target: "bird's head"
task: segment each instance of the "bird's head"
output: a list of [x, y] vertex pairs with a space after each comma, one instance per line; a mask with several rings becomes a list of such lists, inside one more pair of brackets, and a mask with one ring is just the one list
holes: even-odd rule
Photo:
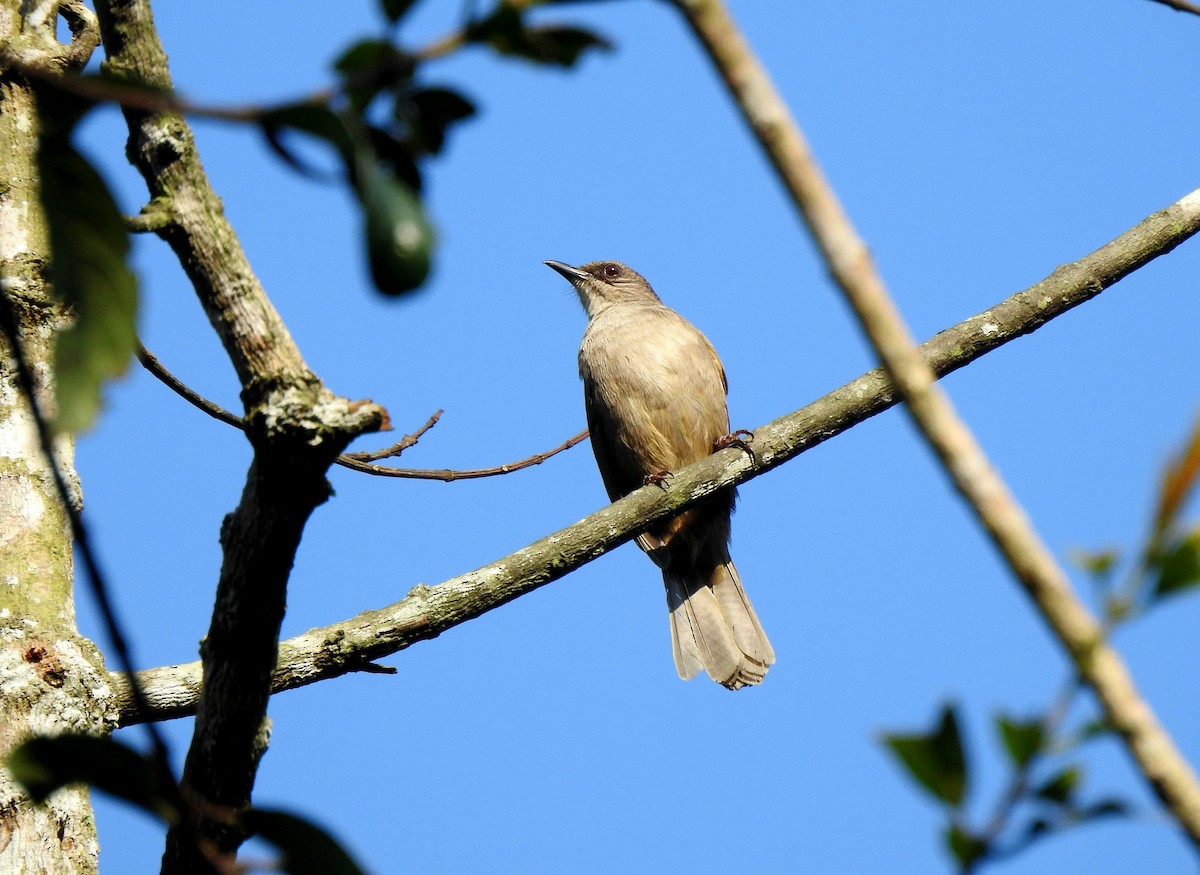
[[557, 261], [546, 261], [545, 264], [559, 273], [571, 283], [590, 319], [612, 304], [631, 302], [658, 302], [659, 298], [644, 277], [622, 263], [614, 261], [595, 261], [576, 267]]

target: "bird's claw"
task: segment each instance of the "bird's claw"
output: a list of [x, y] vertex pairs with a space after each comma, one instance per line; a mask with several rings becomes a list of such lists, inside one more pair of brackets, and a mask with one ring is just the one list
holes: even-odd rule
[[655, 473], [647, 474], [644, 478], [643, 485], [656, 485], [665, 489], [664, 482], [673, 476], [672, 472], [668, 470], [663, 470]]
[[717, 439], [714, 446], [714, 452], [728, 448], [733, 447], [739, 448], [749, 454], [753, 460], [754, 456], [753, 451], [749, 445], [754, 439], [754, 435], [751, 431], [743, 429], [738, 429], [731, 433]]

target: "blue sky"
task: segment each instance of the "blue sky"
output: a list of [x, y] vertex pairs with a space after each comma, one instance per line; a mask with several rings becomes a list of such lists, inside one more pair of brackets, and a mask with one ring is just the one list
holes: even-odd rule
[[[675, 678], [659, 572], [629, 544], [540, 591], [390, 659], [397, 676], [355, 675], [278, 696], [255, 801], [298, 810], [328, 825], [373, 872], [943, 872], [939, 810], [900, 773], [877, 741], [880, 731], [924, 729], [949, 698], [963, 705], [980, 823], [1005, 780], [991, 715], [1044, 709], [1067, 676], [1063, 658], [899, 410], [892, 410], [742, 488], [732, 552], [779, 657], [763, 687], [732, 694], [706, 681]], [[633, 0], [545, 9], [537, 19], [579, 21], [608, 35], [618, 47], [563, 73], [471, 51], [429, 67], [428, 81], [459, 87], [481, 107], [428, 170], [428, 204], [441, 236], [432, 282], [411, 300], [385, 301], [372, 291], [360, 251], [358, 217], [346, 191], [296, 177], [248, 129], [197, 122], [202, 159], [257, 272], [313, 369], [338, 393], [382, 402], [403, 434], [443, 407], [443, 421], [402, 458], [405, 467], [472, 468], [504, 463], [553, 447], [585, 425], [574, 357], [585, 319], [568, 285], [541, 262], [620, 258], [648, 277], [664, 300], [704, 330], [724, 358], [734, 427], [752, 428], [804, 405], [872, 367], [871, 356], [768, 168], [695, 44], [667, 4]], [[731, 9], [793, 109], [916, 334], [924, 338], [1035, 282], [1196, 188], [1200, 116], [1189, 101], [1200, 74], [1200, 21], [1144, 0], [996, 4], [740, 2]], [[1197, 416], [1200, 247], [1194, 240], [1065, 317], [950, 377], [944, 385], [1054, 552], [1136, 544], [1144, 533], [1158, 473]], [[191, 409], [137, 367], [111, 391], [101, 423], [78, 444], [87, 511], [141, 666], [192, 661], [207, 624], [219, 564], [218, 525], [239, 497], [250, 452], [239, 433]], [[588, 514], [606, 502], [589, 448], [582, 446], [533, 469], [491, 480], [450, 483], [387, 480], [334, 469], [335, 497], [314, 515], [295, 563], [285, 636], [340, 620], [491, 561]], [[329, 83], [328, 62], [351, 40], [380, 30], [374, 3], [214, 3], [160, 3], [155, 11], [179, 89], [197, 101], [276, 102]], [[1120, 794], [1141, 804], [1140, 816], [1052, 838], [994, 872], [1174, 872], [1195, 865], [1186, 843], [1154, 807], [1121, 748], [1103, 741], [1085, 752], [1087, 797]], [[188, 385], [235, 410], [239, 386], [181, 271], [158, 240], [137, 240], [144, 343]], [[1200, 599], [1165, 605], [1116, 639], [1141, 688], [1192, 763], [1200, 762], [1200, 693], [1193, 668]], [[98, 799], [103, 872], [153, 871], [162, 831], [145, 817]], [[124, 128], [111, 110], [89, 121], [83, 140], [131, 213], [145, 200], [140, 178], [122, 161]], [[455, 26], [462, 3], [424, 0], [401, 35], [418, 46]], [[167, 731], [181, 763], [192, 727], [178, 720]], [[92, 607], [80, 598], [83, 630], [99, 637]]]

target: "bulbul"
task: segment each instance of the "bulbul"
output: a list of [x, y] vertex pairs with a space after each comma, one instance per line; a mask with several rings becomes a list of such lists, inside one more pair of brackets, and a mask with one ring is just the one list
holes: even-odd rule
[[[611, 501], [708, 455], [731, 441], [726, 400], [727, 385], [723, 367], [711, 343], [697, 328], [663, 304], [646, 280], [635, 271], [616, 261], [592, 262], [577, 268], [558, 261], [544, 262], [571, 282], [589, 318], [579, 351], [579, 371], [583, 382], [586, 413], [593, 451]], [[761, 682], [776, 658], [727, 551], [736, 491], [731, 487], [639, 536], [636, 542], [662, 570], [666, 590], [675, 663], [681, 679], [692, 679], [702, 668], [714, 680], [732, 690]]]

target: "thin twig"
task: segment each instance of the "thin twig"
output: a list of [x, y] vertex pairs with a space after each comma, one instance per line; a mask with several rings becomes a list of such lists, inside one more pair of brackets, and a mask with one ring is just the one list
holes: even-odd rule
[[406, 435], [392, 445], [376, 451], [365, 451], [342, 454], [338, 459], [343, 459], [367, 463], [386, 458], [398, 457], [405, 450], [417, 444], [420, 438], [434, 426], [440, 419], [444, 411], [440, 409], [432, 414], [426, 422], [412, 434]]
[[[676, 472], [667, 489], [645, 488], [583, 520], [487, 566], [433, 587], [420, 587], [399, 603], [305, 633], [282, 643], [272, 688], [276, 693], [344, 674], [364, 661], [378, 659], [439, 634], [563, 576], [661, 519], [721, 488], [763, 474], [896, 404], [898, 396], [881, 369], [875, 369], [798, 411], [753, 430], [756, 457], [730, 449]], [[1200, 190], [1152, 216], [1088, 256], [1061, 267], [1035, 285], [935, 336], [920, 347], [923, 356], [941, 378], [1093, 298], [1140, 266], [1200, 232], [1200, 194]], [[200, 664], [154, 668], [141, 674], [158, 720], [186, 716], [194, 711], [200, 687]], [[117, 691], [122, 726], [136, 719], [136, 712], [125, 704], [123, 677], [115, 673], [110, 676]]]
[[978, 837], [988, 847], [998, 839], [1008, 825], [1014, 810], [1026, 793], [1034, 770], [1040, 759], [1044, 757], [1048, 740], [1056, 733], [1068, 714], [1080, 687], [1078, 676], [1072, 676], [1055, 697], [1054, 701], [1038, 722], [1041, 735], [1041, 743], [1038, 749], [1017, 767], [1007, 787], [1001, 796], [994, 812]]
[[440, 469], [402, 469], [362, 463], [344, 455], [338, 458], [337, 463], [350, 469], [373, 475], [409, 479], [439, 480], [445, 482], [469, 479], [476, 479], [503, 475], [541, 464], [548, 459], [577, 445], [587, 439], [589, 433], [586, 429], [561, 444], [547, 451], [533, 455], [515, 462], [489, 468], [462, 470]]
[[188, 402], [217, 419], [244, 431], [245, 423], [241, 417], [202, 397], [176, 378], [162, 365], [160, 361], [139, 342], [136, 353], [140, 362], [147, 370]]
[[[343, 467], [371, 475], [407, 479], [439, 480], [445, 482], [503, 475], [541, 464], [550, 458], [575, 446], [587, 439], [589, 433], [586, 429], [550, 450], [538, 453], [517, 461], [488, 468], [463, 470], [443, 469], [404, 469], [372, 464], [364, 460], [399, 456], [403, 450], [416, 444], [420, 437], [438, 422], [443, 412], [439, 409], [413, 434], [405, 436], [391, 446], [375, 452], [342, 454], [334, 461]], [[137, 355], [144, 367], [188, 402], [216, 419], [243, 430], [245, 426], [243, 419], [195, 392], [167, 370], [155, 356], [139, 343]]]
[[1070, 582], [939, 387], [872, 262], [870, 255], [816, 162], [790, 112], [720, 0], [674, 0], [714, 64], [764, 151], [770, 158], [814, 238], [837, 285], [846, 298], [927, 441], [1086, 682], [1093, 688], [1104, 710], [1148, 782], [1198, 848], [1200, 844], [1200, 781], [1140, 694], [1120, 656], [1104, 639], [1103, 630], [1072, 590]]

